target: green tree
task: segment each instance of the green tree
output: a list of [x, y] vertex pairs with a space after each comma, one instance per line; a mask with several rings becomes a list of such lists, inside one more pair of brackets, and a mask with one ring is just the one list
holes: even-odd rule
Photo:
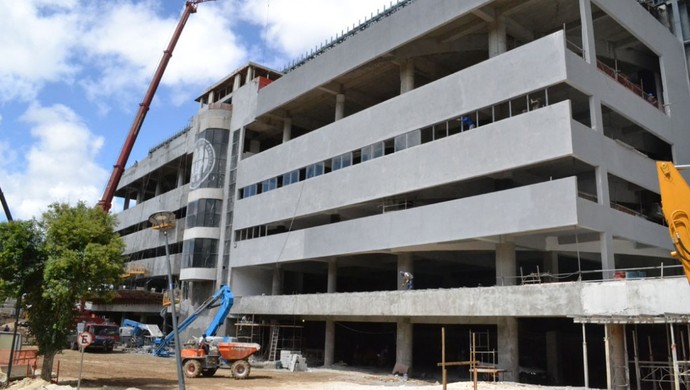
[[[67, 337], [74, 328], [78, 302], [88, 295], [98, 295], [107, 294], [111, 286], [118, 283], [122, 272], [124, 243], [115, 231], [116, 219], [99, 208], [89, 208], [82, 201], [75, 206], [58, 203], [51, 204], [38, 224], [41, 232], [42, 242], [36, 245], [40, 253], [45, 253], [41, 260], [35, 263], [35, 270], [26, 275], [33, 275], [33, 279], [26, 277], [18, 285], [22, 286], [29, 319], [29, 327], [36, 341], [40, 354], [44, 356], [41, 375], [44, 380], [50, 380], [55, 355], [66, 346]], [[20, 264], [14, 269], [22, 269]]]
[[43, 239], [36, 223], [36, 221], [13, 221], [0, 224], [0, 301], [9, 298], [19, 298], [20, 294], [25, 293], [32, 284], [41, 284], [43, 266], [45, 259], [43, 248]]

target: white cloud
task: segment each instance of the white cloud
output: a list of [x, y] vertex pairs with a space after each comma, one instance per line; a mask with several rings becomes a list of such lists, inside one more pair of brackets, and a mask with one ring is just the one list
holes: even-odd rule
[[[120, 100], [129, 102], [135, 97], [139, 97], [148, 86], [178, 23], [181, 15], [177, 15], [173, 18], [163, 18], [157, 14], [156, 3], [150, 1], [134, 3], [126, 0], [112, 3], [101, 3], [89, 12], [90, 22], [80, 43], [86, 56], [97, 65], [98, 73], [91, 75], [81, 82], [92, 100], [115, 96]], [[173, 98], [173, 103], [187, 102], [206, 85], [224, 76], [246, 61], [246, 50], [240, 45], [231, 29], [233, 14], [226, 10], [233, 1], [228, 1], [219, 6], [213, 3], [200, 4], [196, 13], [190, 16], [171, 58], [161, 83], [177, 92], [187, 89], [185, 98]]]
[[76, 73], [77, 67], [71, 60], [72, 49], [80, 32], [80, 21], [75, 11], [76, 5], [75, 1], [63, 0], [23, 0], [21, 1], [0, 1], [0, 83], [0, 104], [17, 99], [25, 101], [33, 99], [45, 82], [69, 79]]
[[[96, 163], [97, 154], [105, 141], [89, 129], [82, 118], [94, 121], [93, 111], [107, 112], [114, 103], [120, 110], [133, 111], [143, 95], [178, 22], [180, 13], [163, 16], [164, 5], [174, 1], [183, 9], [184, 0], [115, 0], [101, 1], [79, 0], [0, 0], [0, 101], [3, 131], [0, 142], [0, 182], [16, 218], [29, 218], [39, 215], [51, 203], [57, 201], [74, 202], [81, 200], [94, 203], [99, 199], [110, 169], [104, 169]], [[224, 0], [200, 4], [197, 13], [191, 15], [164, 76], [154, 104], [181, 105], [196, 97], [202, 90], [250, 60], [265, 62], [272, 57], [266, 65], [278, 67], [383, 7], [383, 1], [359, 0]], [[69, 90], [64, 99], [79, 98], [74, 88], [82, 88], [87, 101], [57, 100], [66, 104], [43, 105], [39, 102], [62, 98], [61, 89]], [[257, 30], [261, 31], [261, 41], [257, 40]], [[76, 106], [84, 110], [76, 114]]]
[[[94, 135], [86, 126], [75, 112], [63, 105], [54, 105], [46, 108], [33, 103], [20, 119], [31, 127], [30, 133], [35, 141], [25, 156], [26, 164], [24, 170], [16, 170], [18, 163], [13, 164], [15, 171], [8, 172], [9, 167], [5, 165], [0, 166], [0, 179], [14, 219], [27, 219], [41, 214], [49, 204], [56, 201], [74, 203], [81, 200], [94, 205], [100, 197], [101, 191], [108, 173], [96, 164], [95, 159], [99, 150], [103, 145], [103, 138]], [[0, 155], [10, 151], [0, 144]]]
[[372, 14], [383, 10], [383, 5], [390, 6], [390, 1], [354, 0], [343, 1], [327, 0], [244, 0], [242, 11], [245, 18], [266, 27], [263, 33], [265, 44], [272, 48], [283, 52], [290, 57], [296, 57], [328, 39], [356, 24], [362, 22]]

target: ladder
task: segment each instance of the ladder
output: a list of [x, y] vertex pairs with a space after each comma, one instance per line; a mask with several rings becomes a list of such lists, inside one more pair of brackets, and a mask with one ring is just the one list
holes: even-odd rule
[[268, 361], [275, 361], [276, 359], [277, 350], [278, 346], [279, 328], [277, 325], [271, 325], [271, 333], [269, 342], [270, 344], [269, 352], [268, 357]]

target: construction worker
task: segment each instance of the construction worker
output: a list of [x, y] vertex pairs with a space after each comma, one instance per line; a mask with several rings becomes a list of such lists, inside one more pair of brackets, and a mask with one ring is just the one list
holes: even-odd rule
[[475, 123], [470, 117], [466, 116], [462, 116], [460, 119], [460, 120], [466, 127], [466, 129], [473, 129], [476, 125]]
[[400, 271], [400, 275], [402, 276], [402, 282], [401, 286], [410, 291], [413, 287], [413, 280], [414, 278], [412, 274], [406, 271]]
[[204, 332], [200, 341], [200, 347], [204, 352], [207, 355], [209, 352], [209, 343], [207, 339], [206, 338], [207, 336]]

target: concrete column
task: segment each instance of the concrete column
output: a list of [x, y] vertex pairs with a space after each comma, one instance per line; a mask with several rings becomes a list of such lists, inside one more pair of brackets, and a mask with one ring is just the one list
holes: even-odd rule
[[411, 368], [412, 364], [413, 348], [413, 326], [408, 317], [397, 321], [396, 344], [396, 362], [392, 373], [407, 374]]
[[215, 94], [213, 90], [209, 92], [207, 100], [209, 104], [214, 103], [215, 101]]
[[559, 356], [560, 351], [559, 336], [558, 331], [548, 331], [546, 334], [546, 365], [547, 375], [557, 383], [561, 383], [562, 375], [562, 362]]
[[282, 293], [282, 282], [283, 274], [282, 269], [280, 265], [276, 265], [273, 271], [272, 286], [272, 295], [281, 295]]
[[327, 289], [327, 293], [335, 293], [337, 290], [337, 265], [336, 260], [337, 259], [333, 258], [328, 261]]
[[681, 44], [683, 43], [684, 39], [683, 35], [681, 22], [680, 15], [678, 0], [671, 0], [671, 10], [673, 27], [672, 30]]
[[603, 270], [602, 275], [604, 279], [612, 279], [613, 277], [615, 266], [615, 262], [613, 242], [612, 233], [609, 231], [605, 232], [601, 232], [600, 235], [601, 265]]
[[503, 242], [496, 245], [496, 285], [500, 286], [515, 285], [516, 283], [516, 261], [515, 244], [512, 242]]
[[591, 5], [591, 0], [579, 0], [579, 4], [581, 21], [581, 26], [583, 57], [586, 62], [596, 65], [596, 50]]
[[345, 95], [342, 93], [338, 93], [336, 96], [335, 117], [336, 121], [341, 119], [344, 117], [345, 105]]
[[604, 126], [602, 110], [601, 105], [601, 100], [595, 96], [591, 96], [589, 99], [590, 116], [591, 128], [597, 131], [604, 132]]
[[505, 18], [500, 12], [495, 12], [494, 18], [493, 22], [488, 23], [489, 57], [494, 57], [507, 51], [507, 38]]
[[519, 361], [518, 338], [518, 332], [517, 319], [513, 317], [500, 317], [497, 322], [498, 368], [506, 370], [506, 378], [511, 378], [512, 381], [517, 382], [519, 374]]
[[408, 59], [401, 62], [400, 67], [400, 76], [401, 84], [400, 93], [402, 94], [414, 89], [414, 76], [415, 68], [413, 59]]
[[240, 88], [241, 84], [241, 75], [237, 74], [234, 78], [233, 83], [233, 92]]
[[282, 142], [284, 143], [290, 140], [291, 138], [292, 118], [286, 116], [283, 120], [283, 137]]
[[544, 252], [543, 256], [544, 262], [543, 260], [543, 265], [542, 272], [546, 272], [555, 275], [559, 273], [558, 254], [552, 251], [547, 251], [549, 252]]
[[137, 191], [136, 196], [136, 201], [137, 205], [141, 204], [143, 202], [144, 196], [144, 186], [142, 182], [141, 189]]
[[247, 68], [246, 78], [245, 80], [245, 84], [248, 84], [254, 77], [254, 70], [251, 66]]
[[[613, 277], [613, 269], [615, 268], [614, 251], [612, 234], [610, 231], [600, 232], [600, 241], [601, 265], [603, 270], [610, 270], [603, 272], [603, 276], [605, 279], [609, 279]], [[597, 196], [598, 204], [604, 207], [610, 207], [610, 201], [608, 175], [608, 170], [604, 167], [600, 166], [595, 169], [595, 177], [597, 188]]]
[[295, 289], [294, 293], [300, 294], [303, 293], [304, 289], [304, 273], [302, 272], [297, 272], [295, 275]]
[[608, 170], [604, 167], [600, 166], [595, 168], [595, 176], [597, 191], [597, 200], [598, 204], [603, 206], [610, 207], [610, 199], [608, 177]]
[[161, 184], [161, 180], [157, 180], [155, 188], [155, 195], [156, 197], [160, 195], [162, 190]]
[[177, 181], [177, 188], [179, 188], [183, 186], [184, 185], [185, 175], [184, 170], [178, 170]]
[[412, 255], [409, 253], [402, 253], [398, 255], [397, 277], [398, 283], [398, 290], [404, 290], [405, 288], [403, 285], [403, 279], [400, 273], [403, 272], [408, 272], [414, 275], [413, 270], [413, 266]]
[[607, 354], [609, 360], [606, 365], [610, 368], [606, 371], [609, 376], [607, 381], [610, 385], [609, 389], [622, 389], [627, 388], [627, 379], [626, 358], [625, 339], [624, 335], [625, 331], [624, 325], [620, 324], [606, 324], [605, 329], [608, 349]]
[[335, 332], [335, 323], [331, 320], [327, 320], [325, 326], [325, 334], [324, 357], [324, 366], [328, 367], [334, 365], [334, 354]]
[[131, 198], [127, 197], [124, 199], [124, 203], [123, 208], [125, 210], [129, 209], [130, 203], [130, 199]]

